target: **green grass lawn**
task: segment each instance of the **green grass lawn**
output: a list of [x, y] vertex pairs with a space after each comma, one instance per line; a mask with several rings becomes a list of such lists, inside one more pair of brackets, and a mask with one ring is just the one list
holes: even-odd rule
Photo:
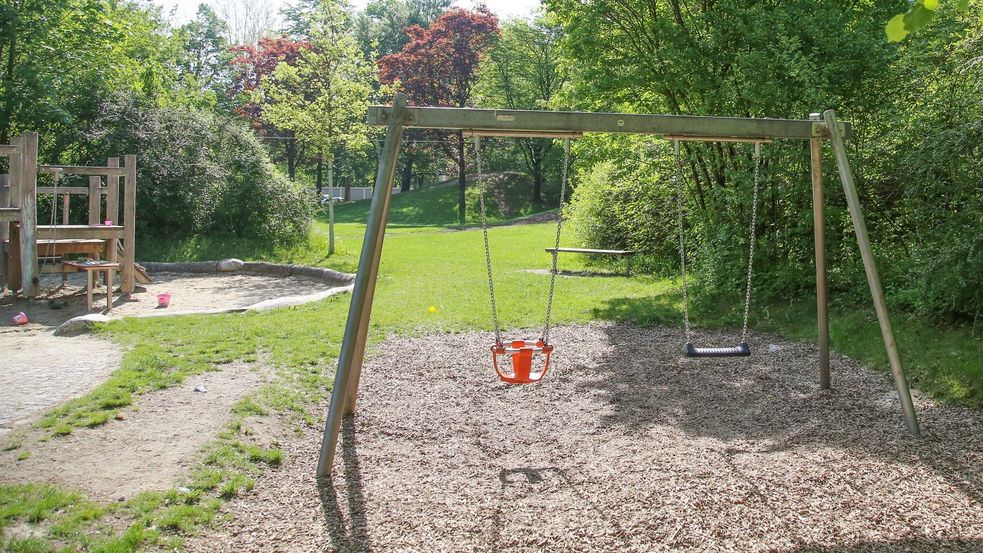
[[[190, 529], [212, 520], [219, 502], [251, 487], [254, 476], [266, 466], [280, 463], [283, 454], [251, 447], [244, 430], [247, 417], [280, 412], [300, 426], [318, 427], [322, 421], [311, 418], [309, 407], [328, 396], [351, 296], [343, 295], [300, 307], [248, 314], [118, 320], [99, 331], [129, 348], [121, 368], [104, 385], [48, 414], [40, 424], [54, 436], [76, 427], [101, 424], [140, 393], [172, 385], [189, 375], [220, 368], [233, 360], [260, 361], [276, 366], [278, 381], [244, 398], [236, 407], [231, 425], [208, 448], [203, 462], [188, 475], [189, 493], [167, 492], [147, 495], [118, 506], [99, 506], [61, 490], [30, 485], [0, 486], [0, 529], [17, 521], [46, 520], [45, 528], [71, 528], [23, 546], [23, 550], [48, 551], [51, 544], [68, 544], [93, 550], [129, 551], [150, 544], [173, 546]], [[382, 258], [370, 332], [371, 350], [390, 334], [422, 334], [491, 329], [481, 231], [448, 229], [420, 214], [440, 188], [395, 197]], [[943, 329], [916, 318], [894, 317], [902, 357], [913, 384], [937, 397], [983, 408], [983, 337], [976, 328]], [[681, 301], [675, 281], [651, 276], [614, 274], [594, 277], [559, 277], [553, 311], [555, 324], [604, 320], [681, 326]], [[548, 268], [549, 257], [542, 249], [551, 244], [555, 227], [550, 224], [495, 226], [490, 232], [500, 319], [504, 328], [534, 329], [521, 333], [532, 338], [543, 321], [549, 275], [530, 271]], [[367, 201], [337, 207], [337, 254], [326, 256], [326, 222], [317, 221], [310, 242], [291, 248], [265, 248], [260, 244], [214, 238], [186, 243], [159, 244], [141, 251], [166, 252], [170, 260], [233, 257], [307, 263], [351, 271], [356, 267]], [[831, 314], [832, 348], [886, 371], [887, 362], [872, 306], [835, 307]], [[815, 298], [806, 296], [784, 304], [754, 305], [751, 322], [755, 328], [806, 341], [815, 340]], [[698, 327], [738, 327], [742, 300], [735, 296], [733, 303], [708, 302], [694, 306], [693, 318]], [[129, 521], [125, 534], [105, 535], [98, 521], [109, 515]], [[584, 270], [584, 258], [561, 257], [561, 269]], [[561, 349], [575, 344], [556, 344]]]

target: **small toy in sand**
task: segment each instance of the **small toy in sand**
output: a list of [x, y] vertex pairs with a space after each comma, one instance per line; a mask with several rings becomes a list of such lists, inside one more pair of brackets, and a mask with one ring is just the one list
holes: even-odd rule
[[27, 316], [24, 312], [20, 312], [12, 317], [15, 324], [19, 325], [23, 325], [28, 324], [29, 320]]
[[169, 293], [161, 293], [157, 295], [158, 307], [165, 308], [169, 306], [170, 297], [171, 297]]

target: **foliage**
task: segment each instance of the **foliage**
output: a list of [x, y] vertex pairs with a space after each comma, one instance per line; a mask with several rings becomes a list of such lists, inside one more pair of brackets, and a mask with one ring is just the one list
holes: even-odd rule
[[[919, 30], [930, 23], [940, 6], [940, 0], [916, 0], [906, 13], [894, 16], [885, 27], [885, 32], [889, 41], [897, 42], [905, 39], [909, 33]], [[969, 9], [969, 0], [956, 0], [955, 3], [957, 11], [964, 12]]]
[[[427, 29], [417, 26], [407, 27], [406, 32], [410, 39], [400, 52], [379, 59], [379, 79], [384, 84], [397, 84], [398, 88], [409, 96], [411, 103], [421, 105], [465, 107], [470, 103], [477, 78], [477, 69], [483, 55], [498, 31], [498, 18], [482, 5], [473, 12], [460, 9], [452, 9], [446, 12]], [[441, 133], [438, 145], [457, 166], [459, 179], [458, 204], [459, 220], [462, 224], [466, 218], [466, 151], [463, 131]]]
[[163, 109], [147, 106], [128, 95], [115, 95], [104, 102], [100, 114], [88, 128], [89, 149], [96, 160], [123, 152], [136, 154], [138, 161], [137, 211], [138, 231], [145, 236], [186, 236], [201, 233], [219, 233], [234, 236], [249, 236], [274, 241], [290, 241], [306, 235], [312, 214], [312, 200], [280, 174], [272, 165], [254, 135], [226, 117], [192, 109]]
[[[342, 2], [331, 0], [320, 3], [305, 15], [309, 38], [304, 48], [293, 63], [280, 62], [271, 76], [264, 78], [261, 89], [264, 106], [263, 119], [278, 128], [288, 130], [301, 142], [316, 149], [320, 160], [321, 152], [327, 152], [329, 157], [342, 148], [355, 149], [367, 147], [368, 127], [362, 122], [372, 91], [372, 68], [362, 56], [352, 35], [344, 30], [350, 23]], [[318, 190], [321, 183], [319, 173]]]
[[[557, 107], [554, 100], [568, 80], [566, 69], [560, 64], [559, 45], [563, 29], [540, 19], [531, 23], [524, 20], [513, 20], [505, 24], [495, 45], [489, 49], [487, 62], [481, 68], [478, 86], [481, 105], [489, 107], [503, 107], [511, 109], [548, 109]], [[542, 189], [550, 164], [555, 169], [558, 164], [558, 156], [552, 139], [515, 139], [515, 151], [511, 157], [521, 157], [533, 179], [532, 198], [533, 203], [542, 203]]]
[[264, 118], [264, 111], [272, 99], [259, 93], [265, 79], [270, 78], [281, 63], [295, 64], [302, 51], [310, 47], [304, 40], [283, 37], [262, 37], [258, 43], [232, 47], [230, 51], [235, 55], [232, 61], [233, 75], [228, 94], [235, 98], [236, 106], [235, 111], [248, 120], [258, 135], [279, 139], [286, 159], [288, 176], [293, 179], [300, 161], [304, 156], [303, 146], [297, 143], [292, 131], [279, 129]]
[[189, 91], [189, 97], [178, 101], [182, 105], [193, 105], [204, 108], [227, 107], [231, 56], [225, 36], [226, 25], [208, 4], [200, 4], [194, 20], [174, 30], [174, 35], [181, 44], [181, 52], [177, 61], [178, 77], [182, 82], [183, 90]]
[[[640, 3], [582, 3], [559, 0], [552, 3], [566, 28], [565, 55], [579, 64], [566, 95], [579, 106], [591, 110], [797, 118], [824, 107], [835, 107], [842, 118], [853, 121], [854, 136], [848, 144], [877, 257], [894, 261], [881, 268], [891, 303], [951, 320], [975, 320], [983, 311], [979, 302], [980, 236], [983, 230], [971, 211], [979, 205], [981, 158], [973, 144], [979, 144], [980, 66], [978, 62], [979, 26], [959, 17], [941, 17], [915, 41], [906, 41], [900, 48], [884, 42], [878, 29], [891, 7], [873, 2], [855, 4], [851, 10], [801, 1], [766, 8], [739, 2], [695, 3], [644, 3], [653, 10], [642, 15]], [[746, 267], [753, 167], [750, 146], [683, 143], [688, 265], [700, 278], [704, 294], [737, 289]], [[808, 145], [798, 141], [778, 141], [764, 146], [755, 267], [755, 295], [762, 299], [810, 293], [815, 281]], [[869, 300], [864, 271], [830, 155], [823, 170], [827, 178], [827, 251], [831, 285], [854, 301]], [[619, 169], [610, 173], [615, 196], [643, 179], [672, 174], [671, 150], [666, 146], [647, 151], [622, 138], [583, 139], [576, 150], [583, 166], [609, 160]], [[648, 232], [669, 237], [673, 231], [673, 210], [642, 219], [634, 212], [580, 202], [587, 215], [606, 218], [598, 225], [635, 229], [636, 243], [651, 256], [670, 255], [661, 240], [649, 243], [636, 237]], [[590, 196], [600, 202], [604, 194]]]
[[426, 28], [451, 6], [451, 0], [371, 0], [365, 7], [364, 11], [358, 14], [353, 21], [354, 29], [360, 48], [367, 59], [375, 59], [401, 51], [410, 38], [403, 30], [414, 25]]
[[65, 150], [77, 136], [72, 127], [89, 119], [98, 109], [98, 98], [112, 90], [127, 90], [155, 102], [166, 103], [175, 85], [176, 76], [171, 68], [177, 53], [174, 41], [167, 34], [158, 9], [128, 2], [122, 3], [105, 0], [10, 0], [0, 4], [0, 143], [7, 143], [10, 136], [26, 130], [42, 132], [42, 152], [58, 154]]

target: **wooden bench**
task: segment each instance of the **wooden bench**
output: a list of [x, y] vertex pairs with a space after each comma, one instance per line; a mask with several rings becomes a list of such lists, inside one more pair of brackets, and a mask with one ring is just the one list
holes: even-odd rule
[[626, 274], [631, 276], [631, 257], [637, 252], [629, 250], [607, 250], [601, 249], [579, 248], [559, 247], [561, 248], [545, 248], [546, 253], [573, 253], [589, 255], [607, 255], [625, 258]]

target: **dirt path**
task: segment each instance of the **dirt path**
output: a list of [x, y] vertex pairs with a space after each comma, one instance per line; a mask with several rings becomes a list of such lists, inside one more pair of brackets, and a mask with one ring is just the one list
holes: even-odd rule
[[[75, 429], [71, 435], [41, 442], [42, 432], [33, 432], [17, 450], [0, 453], [0, 482], [48, 481], [83, 490], [93, 498], [108, 501], [131, 497], [141, 491], [166, 489], [178, 483], [176, 479], [187, 473], [200, 449], [221, 430], [229, 419], [232, 404], [264, 382], [264, 373], [247, 365], [233, 364], [221, 370], [188, 378], [178, 386], [138, 396], [133, 406], [121, 410], [122, 420], [111, 420], [101, 427]], [[18, 462], [17, 455], [29, 450], [32, 456]], [[206, 391], [195, 391], [196, 386]]]
[[[69, 318], [86, 313], [84, 275], [71, 274], [67, 285], [53, 293], [47, 293], [44, 300], [34, 302], [9, 296], [0, 297], [0, 432], [0, 436], [9, 433], [12, 428], [69, 399], [85, 393], [100, 383], [119, 366], [122, 354], [113, 342], [91, 337], [62, 338], [53, 336], [54, 330]], [[299, 277], [273, 277], [244, 274], [197, 274], [153, 273], [154, 284], [140, 285], [130, 299], [114, 295], [113, 316], [163, 315], [191, 311], [203, 311], [247, 306], [274, 299], [301, 302], [314, 294], [327, 293], [338, 286]], [[41, 288], [50, 291], [61, 283], [60, 275], [44, 275]], [[172, 295], [168, 309], [157, 308], [156, 293], [167, 292]], [[15, 326], [11, 319], [19, 310], [27, 313], [31, 322], [24, 326]], [[97, 305], [104, 307], [105, 297], [103, 288], [97, 294]]]
[[0, 436], [7, 434], [17, 425], [25, 422], [49, 408], [66, 400], [86, 393], [105, 380], [119, 365], [122, 355], [117, 345], [109, 341], [93, 337], [57, 338], [39, 326], [15, 332], [0, 333], [0, 427]]
[[487, 360], [488, 334], [469, 334], [388, 340], [365, 366], [357, 416], [346, 425], [332, 483], [319, 489], [313, 478], [321, 432], [286, 445], [289, 459], [281, 469], [266, 473], [251, 493], [226, 506], [232, 521], [188, 543], [190, 551], [579, 551], [983, 551], [983, 414], [937, 404], [915, 396], [926, 437], [914, 440], [905, 432], [890, 380], [845, 358], [833, 358], [833, 393], [817, 391], [816, 348], [753, 335], [751, 345], [759, 354], [749, 360], [690, 360], [677, 354], [683, 339], [679, 331], [616, 325], [556, 328], [557, 367], [540, 386], [507, 386], [496, 381]]

